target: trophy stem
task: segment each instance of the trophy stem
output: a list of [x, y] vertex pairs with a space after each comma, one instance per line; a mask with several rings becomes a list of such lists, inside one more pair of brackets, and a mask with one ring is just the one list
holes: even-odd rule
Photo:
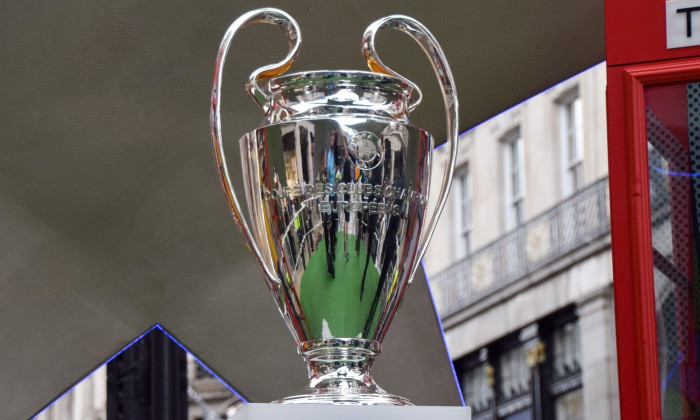
[[414, 405], [405, 398], [389, 394], [382, 390], [374, 381], [371, 376], [371, 368], [375, 358], [380, 352], [380, 343], [374, 340], [354, 339], [322, 339], [303, 342], [297, 350], [307, 363], [309, 375], [309, 383], [302, 394], [284, 398], [274, 402], [286, 404], [304, 404], [377, 405], [388, 405], [409, 406]]

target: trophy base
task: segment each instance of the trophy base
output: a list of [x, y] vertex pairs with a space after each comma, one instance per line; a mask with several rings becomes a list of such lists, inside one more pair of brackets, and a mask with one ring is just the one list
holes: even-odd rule
[[299, 352], [308, 364], [309, 382], [305, 391], [297, 395], [286, 397], [273, 402], [284, 404], [320, 404], [343, 405], [373, 405], [414, 406], [408, 399], [387, 393], [375, 384], [371, 376], [371, 367], [376, 357], [380, 352], [380, 343], [375, 340], [354, 339], [329, 339], [313, 340], [302, 343], [299, 347]]

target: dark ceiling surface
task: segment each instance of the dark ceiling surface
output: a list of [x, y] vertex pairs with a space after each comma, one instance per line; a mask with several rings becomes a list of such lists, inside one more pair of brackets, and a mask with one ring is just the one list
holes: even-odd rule
[[[253, 402], [263, 402], [293, 393], [301, 386], [305, 373], [292, 341], [229, 214], [215, 173], [209, 138], [209, 98], [216, 50], [227, 26], [243, 12], [263, 6], [280, 6], [299, 21], [304, 41], [294, 71], [321, 69], [364, 69], [359, 42], [365, 27], [380, 17], [398, 13], [415, 17], [430, 29], [442, 45], [455, 75], [461, 106], [460, 132], [604, 59], [603, 1], [537, 0], [533, 1], [477, 0], [467, 2], [385, 1], [208, 1], [5, 1], [0, 7], [0, 248], [0, 417], [10, 419], [28, 418], [156, 322], [163, 326]], [[385, 341], [384, 355], [376, 363], [376, 378], [387, 389], [423, 405], [454, 405], [460, 402], [424, 277], [419, 275]], [[276, 27], [260, 25], [247, 28], [234, 43], [224, 81], [224, 137], [231, 141], [262, 123], [262, 115], [241, 92], [247, 75], [257, 67], [280, 59], [286, 52], [286, 42]], [[387, 64], [422, 87], [426, 98], [411, 121], [443, 138], [445, 124], [441, 98], [428, 61], [415, 44], [403, 34], [386, 31], [378, 36], [379, 54]]]

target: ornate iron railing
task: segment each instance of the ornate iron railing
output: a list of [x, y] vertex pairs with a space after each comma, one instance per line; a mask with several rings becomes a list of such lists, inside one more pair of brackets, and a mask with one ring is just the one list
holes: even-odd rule
[[436, 275], [431, 276], [430, 285], [440, 316], [444, 318], [524, 277], [529, 274], [609, 233], [610, 229], [608, 179], [606, 177], [578, 192], [544, 213], [534, 218]]

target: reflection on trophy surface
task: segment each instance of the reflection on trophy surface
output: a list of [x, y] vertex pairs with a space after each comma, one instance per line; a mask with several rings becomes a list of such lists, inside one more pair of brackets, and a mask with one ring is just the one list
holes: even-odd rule
[[[384, 392], [371, 378], [371, 365], [424, 252], [449, 188], [456, 152], [456, 96], [453, 80], [443, 53], [428, 30], [411, 18], [396, 16], [381, 19], [368, 28], [363, 39], [363, 51], [372, 71], [316, 71], [280, 76], [295, 59], [301, 39], [296, 21], [278, 9], [261, 9], [247, 13], [233, 23], [226, 34], [219, 53], [212, 100], [212, 130], [215, 154], [229, 203], [244, 237], [264, 272], [267, 284], [309, 367], [309, 384], [299, 395], [283, 398], [282, 403], [377, 404], [412, 405], [407, 399]], [[220, 122], [221, 73], [230, 42], [237, 30], [253, 21], [276, 24], [286, 32], [291, 48], [286, 60], [253, 72], [246, 90], [267, 114], [269, 124], [243, 135], [239, 143], [247, 215], [242, 210], [231, 184], [223, 146]], [[384, 66], [374, 52], [374, 35], [380, 28], [395, 27], [413, 36], [430, 58], [441, 85], [447, 111], [448, 143], [453, 157], [444, 174], [437, 210], [432, 216], [427, 214], [433, 138], [425, 131], [407, 124], [408, 113], [420, 103], [421, 93], [416, 86]], [[264, 88], [257, 83], [265, 79]]]

